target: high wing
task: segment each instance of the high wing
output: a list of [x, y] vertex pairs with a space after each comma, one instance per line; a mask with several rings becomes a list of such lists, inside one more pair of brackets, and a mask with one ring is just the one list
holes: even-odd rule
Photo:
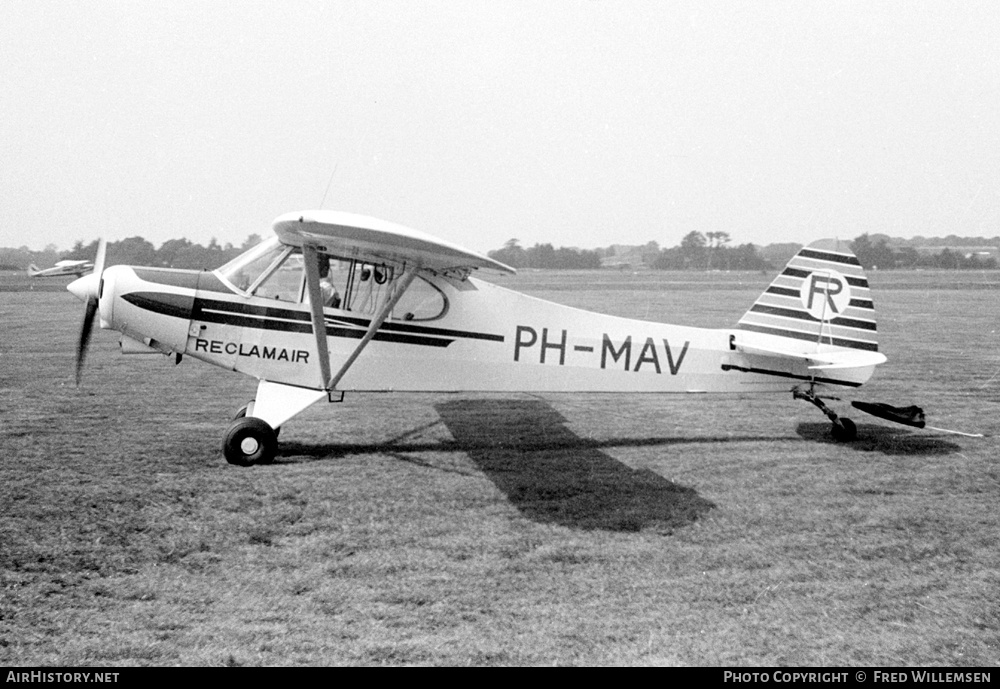
[[466, 276], [474, 269], [484, 269], [515, 274], [515, 269], [488, 257], [416, 230], [375, 218], [337, 211], [312, 210], [285, 214], [275, 220], [273, 226], [275, 232], [284, 244], [295, 246], [311, 245], [319, 251], [374, 263], [387, 262], [418, 266], [422, 269], [444, 274]]
[[[313, 210], [286, 214], [279, 217], [273, 223], [273, 229], [283, 244], [302, 247], [311, 315], [316, 342], [322, 389], [332, 396], [337, 384], [375, 335], [419, 272], [428, 271], [463, 280], [475, 269], [484, 269], [510, 273], [516, 272], [513, 268], [477, 253], [413, 229], [371, 217], [335, 211]], [[375, 264], [388, 263], [402, 266], [402, 276], [391, 297], [371, 321], [365, 334], [349, 357], [334, 372], [330, 362], [317, 259], [319, 254], [329, 254]]]

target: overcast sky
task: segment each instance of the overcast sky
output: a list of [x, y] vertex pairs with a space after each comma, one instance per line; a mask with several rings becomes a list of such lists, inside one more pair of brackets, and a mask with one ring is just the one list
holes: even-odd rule
[[142, 235], [158, 246], [169, 238], [240, 243], [251, 233], [269, 234], [272, 220], [283, 212], [322, 207], [391, 219], [485, 253], [510, 239], [591, 248], [617, 243], [675, 245], [689, 231], [728, 231], [734, 243], [808, 242], [817, 238], [879, 232], [897, 236], [1000, 235], [1000, 3], [971, 1], [829, 2], [448, 1], [280, 2], [2, 0], [0, 15], [0, 246], [69, 247], [76, 241]]

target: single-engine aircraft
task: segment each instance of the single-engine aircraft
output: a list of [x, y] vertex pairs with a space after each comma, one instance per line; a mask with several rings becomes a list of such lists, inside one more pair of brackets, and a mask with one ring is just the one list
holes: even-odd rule
[[[820, 393], [861, 386], [887, 358], [878, 351], [874, 305], [862, 266], [844, 241], [820, 240], [800, 250], [733, 328], [707, 329], [634, 320], [567, 307], [522, 294], [470, 277], [477, 270], [515, 273], [510, 266], [427, 234], [379, 219], [337, 211], [313, 210], [282, 215], [273, 222], [275, 235], [212, 272], [117, 265], [104, 269], [106, 245], [100, 242], [94, 272], [71, 283], [68, 289], [87, 304], [77, 354], [77, 385], [95, 315], [102, 328], [120, 330], [123, 353], [166, 353], [179, 362], [184, 355], [258, 378], [256, 398], [239, 410], [224, 436], [223, 455], [230, 464], [245, 465], [270, 463], [276, 455], [279, 428], [318, 400], [340, 401], [346, 391], [612, 392], [635, 393], [790, 393], [819, 407], [832, 422], [832, 435], [840, 441], [856, 438], [856, 424], [827, 408]], [[922, 410], [863, 403], [861, 409], [907, 425], [924, 427]]]
[[40, 269], [33, 263], [28, 266], [27, 272], [30, 277], [55, 277], [72, 276], [81, 277], [92, 270], [94, 266], [92, 262], [81, 260], [59, 260], [53, 267], [45, 269]]

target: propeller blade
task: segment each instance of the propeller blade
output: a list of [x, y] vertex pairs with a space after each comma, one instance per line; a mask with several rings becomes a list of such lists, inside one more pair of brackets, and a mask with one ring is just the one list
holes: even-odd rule
[[82, 369], [93, 327], [94, 321], [98, 308], [98, 299], [95, 297], [89, 297], [86, 303], [83, 322], [81, 328], [77, 349], [76, 364], [76, 385], [79, 386], [81, 379]]
[[81, 383], [82, 369], [94, 324], [95, 317], [99, 308], [99, 295], [103, 271], [105, 267], [106, 251], [106, 242], [105, 238], [99, 238], [93, 272], [87, 276], [79, 278], [67, 287], [78, 298], [85, 299], [85, 310], [78, 343], [76, 357], [76, 386]]
[[93, 272], [99, 276], [102, 274], [105, 266], [106, 248], [106, 241], [102, 236], [98, 241], [98, 245], [94, 265]]

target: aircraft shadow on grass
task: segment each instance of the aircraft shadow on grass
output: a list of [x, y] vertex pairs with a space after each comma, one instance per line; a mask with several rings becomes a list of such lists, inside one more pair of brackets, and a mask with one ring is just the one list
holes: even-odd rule
[[823, 443], [842, 448], [865, 452], [878, 452], [889, 455], [933, 456], [950, 454], [962, 451], [960, 446], [939, 436], [923, 432], [912, 431], [902, 427], [890, 427], [877, 424], [857, 424], [857, 438], [851, 442], [836, 441], [831, 436], [829, 423], [799, 423], [796, 429], [797, 434], [805, 440]]
[[568, 428], [564, 417], [543, 400], [477, 400], [453, 399], [435, 407], [454, 440], [411, 442], [402, 439], [379, 443], [344, 445], [301, 445], [289, 442], [284, 445], [282, 463], [295, 455], [324, 459], [369, 451], [389, 454], [407, 462], [424, 463], [405, 453], [428, 452], [463, 452], [521, 513], [536, 522], [556, 524], [576, 529], [624, 532], [644, 530], [667, 532], [689, 525], [715, 506], [690, 487], [679, 485], [647, 469], [633, 469], [609, 456], [602, 448], [615, 447], [643, 447], [702, 442], [741, 442], [749, 438], [694, 438], [668, 437], [597, 440], [582, 438]]
[[[567, 427], [565, 418], [543, 400], [453, 400], [435, 406], [443, 422], [471, 459], [521, 513], [534, 521], [587, 530], [636, 531], [648, 528], [659, 531], [669, 531], [689, 524], [715, 506], [691, 488], [674, 483], [649, 470], [631, 468], [603, 452], [601, 443], [580, 438]], [[636, 446], [665, 444], [671, 440], [645, 438], [634, 441]], [[614, 442], [615, 446], [629, 446], [629, 442]]]

